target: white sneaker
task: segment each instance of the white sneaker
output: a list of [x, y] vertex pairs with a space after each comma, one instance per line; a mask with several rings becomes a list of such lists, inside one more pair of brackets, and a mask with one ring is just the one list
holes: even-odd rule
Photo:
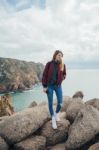
[[60, 121], [59, 114], [55, 112], [54, 111], [54, 115], [57, 122]]
[[52, 125], [53, 129], [57, 129], [57, 126], [55, 116], [53, 114], [52, 119]]

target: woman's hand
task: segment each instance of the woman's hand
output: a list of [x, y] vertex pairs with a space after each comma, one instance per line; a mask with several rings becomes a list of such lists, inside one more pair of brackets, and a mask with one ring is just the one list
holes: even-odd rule
[[48, 89], [49, 88], [43, 88], [43, 92], [45, 92], [46, 93]]

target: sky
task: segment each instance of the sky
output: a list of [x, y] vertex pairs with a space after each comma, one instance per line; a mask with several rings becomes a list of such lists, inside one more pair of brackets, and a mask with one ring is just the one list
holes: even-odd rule
[[55, 50], [61, 50], [64, 55], [63, 59], [65, 64], [67, 64], [69, 68], [80, 68], [99, 69], [99, 0], [0, 0], [0, 57], [11, 58], [19, 59], [29, 61], [40, 62], [44, 64], [52, 59], [53, 54]]

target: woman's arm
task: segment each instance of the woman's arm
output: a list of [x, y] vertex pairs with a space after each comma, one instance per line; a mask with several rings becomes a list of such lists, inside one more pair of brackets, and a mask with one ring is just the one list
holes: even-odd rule
[[47, 78], [49, 65], [49, 63], [50, 62], [46, 63], [43, 73], [42, 78], [42, 84], [45, 89], [47, 86]]

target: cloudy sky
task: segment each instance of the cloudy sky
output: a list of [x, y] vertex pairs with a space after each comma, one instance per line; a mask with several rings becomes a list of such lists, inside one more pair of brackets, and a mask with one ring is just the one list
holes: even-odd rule
[[56, 49], [62, 50], [64, 54], [64, 62], [71, 68], [99, 68], [99, 0], [0, 0], [0, 57], [6, 57], [13, 58], [30, 61], [40, 62], [45, 63], [51, 59], [53, 54]]

